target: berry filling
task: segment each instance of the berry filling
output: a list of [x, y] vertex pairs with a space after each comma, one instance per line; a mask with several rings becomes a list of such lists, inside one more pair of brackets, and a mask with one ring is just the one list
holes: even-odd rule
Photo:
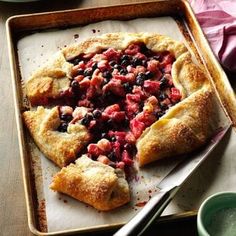
[[112, 166], [116, 168], [126, 168], [132, 165], [136, 150], [135, 144], [137, 139], [141, 136], [143, 131], [164, 115], [169, 108], [181, 100], [181, 95], [179, 90], [173, 86], [171, 71], [172, 65], [175, 60], [174, 56], [168, 51], [162, 52], [154, 52], [150, 50], [142, 43], [130, 44], [125, 50], [116, 50], [112, 48], [107, 49], [95, 54], [82, 54], [68, 62], [73, 63], [72, 77], [70, 87], [62, 96], [69, 97], [73, 100], [71, 107], [67, 106], [60, 106], [59, 109], [61, 123], [57, 130], [61, 132], [66, 132], [68, 124], [78, 122], [82, 125], [86, 126], [92, 136], [92, 140], [84, 152], [93, 159]]

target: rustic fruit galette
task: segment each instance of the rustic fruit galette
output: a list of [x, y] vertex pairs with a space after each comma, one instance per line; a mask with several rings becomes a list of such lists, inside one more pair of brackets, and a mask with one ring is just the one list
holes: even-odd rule
[[124, 174], [136, 162], [141, 166], [160, 159], [191, 152], [205, 143], [212, 133], [209, 117], [211, 116], [213, 96], [209, 81], [199, 67], [192, 62], [191, 56], [184, 44], [161, 35], [145, 33], [113, 33], [86, 40], [82, 43], [69, 46], [56, 54], [52, 61], [34, 73], [26, 83], [26, 92], [32, 106], [37, 108], [23, 113], [24, 121], [40, 150], [59, 167], [63, 167], [61, 171], [55, 175], [50, 189], [65, 193], [100, 210], [110, 210], [130, 201], [129, 187]]

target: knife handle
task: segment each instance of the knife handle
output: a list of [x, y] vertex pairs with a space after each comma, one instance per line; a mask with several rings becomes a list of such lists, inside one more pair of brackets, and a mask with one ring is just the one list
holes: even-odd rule
[[152, 197], [139, 213], [132, 218], [132, 219], [113, 235], [114, 236], [140, 236], [148, 227], [153, 221], [156, 218], [161, 215], [161, 214], [172, 198], [177, 191], [179, 187], [175, 186], [175, 187], [166, 190], [164, 189], [160, 190], [157, 194]]

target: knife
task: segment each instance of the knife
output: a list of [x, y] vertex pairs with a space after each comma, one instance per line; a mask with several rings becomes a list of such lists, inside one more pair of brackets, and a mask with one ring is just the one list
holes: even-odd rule
[[152, 197], [139, 213], [133, 217], [130, 221], [114, 234], [114, 236], [141, 236], [148, 227], [156, 218], [160, 216], [163, 211], [186, 180], [197, 168], [206, 158], [220, 141], [226, 133], [229, 128], [230, 128], [231, 124], [227, 124], [224, 128], [219, 129], [213, 137], [205, 147], [199, 151], [193, 154], [190, 158], [186, 158], [171, 171], [157, 186], [160, 190], [157, 194]]

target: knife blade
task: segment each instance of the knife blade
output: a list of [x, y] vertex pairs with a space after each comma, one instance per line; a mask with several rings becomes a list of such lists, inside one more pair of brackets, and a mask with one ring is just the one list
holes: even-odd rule
[[162, 213], [165, 208], [169, 203], [180, 188], [181, 186], [187, 179], [198, 167], [214, 149], [224, 136], [232, 124], [227, 124], [226, 126], [218, 130], [213, 137], [204, 148], [197, 152], [191, 155], [191, 157], [187, 157], [176, 166], [157, 186], [160, 190], [157, 194], [152, 197], [139, 213], [136, 214], [130, 221], [114, 234], [114, 236], [129, 236], [134, 235], [141, 236], [151, 223]]

